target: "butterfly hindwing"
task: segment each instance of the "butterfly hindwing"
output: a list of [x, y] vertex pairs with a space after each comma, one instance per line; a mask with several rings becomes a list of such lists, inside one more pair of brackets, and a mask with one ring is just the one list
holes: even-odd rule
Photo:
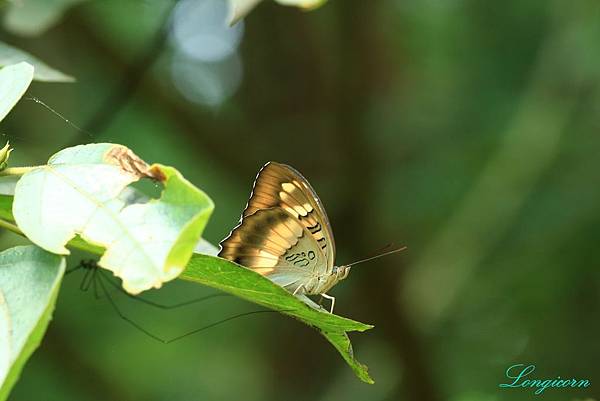
[[273, 281], [293, 292], [298, 286], [307, 285], [320, 273], [327, 270], [326, 260], [312, 234], [300, 223], [299, 219], [292, 215], [282, 208], [275, 207], [256, 211], [252, 214], [244, 217], [242, 221], [221, 244], [221, 249], [219, 256], [235, 262], [268, 277]]
[[333, 266], [335, 257], [335, 245], [331, 227], [322, 203], [314, 190], [308, 182], [300, 173], [290, 166], [274, 162], [268, 162], [259, 172], [256, 178], [251, 196], [243, 213], [242, 219], [254, 214], [259, 210], [277, 207], [283, 209], [298, 220], [301, 224], [307, 230], [317, 243], [318, 247], [325, 257], [328, 267]]

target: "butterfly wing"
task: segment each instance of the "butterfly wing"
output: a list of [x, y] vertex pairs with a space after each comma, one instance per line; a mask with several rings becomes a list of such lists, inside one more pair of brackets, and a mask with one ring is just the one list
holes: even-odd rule
[[275, 207], [282, 208], [292, 216], [296, 217], [309, 232], [317, 243], [327, 262], [328, 269], [334, 265], [335, 255], [335, 243], [330, 223], [322, 203], [314, 190], [305, 178], [295, 169], [287, 165], [274, 162], [269, 162], [263, 166], [256, 178], [251, 196], [241, 218], [246, 218], [260, 210]]
[[281, 208], [270, 208], [258, 210], [244, 218], [241, 224], [236, 227], [226, 239], [221, 242], [221, 249], [219, 256], [235, 262], [266, 276], [276, 283], [293, 292], [300, 286], [309, 286], [316, 278], [318, 273], [327, 267], [325, 258], [313, 236], [296, 217]]

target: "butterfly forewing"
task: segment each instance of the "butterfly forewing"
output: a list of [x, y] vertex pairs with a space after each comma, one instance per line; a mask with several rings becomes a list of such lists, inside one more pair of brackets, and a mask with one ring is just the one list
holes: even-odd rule
[[267, 209], [261, 209], [246, 217], [221, 244], [221, 251], [219, 256], [231, 260], [268, 277], [273, 281], [293, 292], [300, 286], [308, 287], [316, 278], [319, 274], [327, 270], [326, 260], [312, 234], [301, 224], [299, 220], [284, 209], [276, 207]]
[[331, 227], [326, 213], [321, 202], [316, 193], [309, 183], [298, 171], [287, 165], [269, 161], [258, 173], [251, 196], [243, 213], [242, 220], [254, 214], [259, 210], [277, 207], [281, 208], [297, 219], [315, 240], [327, 263], [328, 268], [333, 267], [335, 256], [335, 245]]

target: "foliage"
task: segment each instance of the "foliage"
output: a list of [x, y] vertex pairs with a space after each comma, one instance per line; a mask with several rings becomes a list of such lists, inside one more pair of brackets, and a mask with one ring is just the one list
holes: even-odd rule
[[71, 76], [52, 68], [42, 61], [28, 53], [0, 41], [0, 67], [23, 62], [31, 64], [34, 68], [33, 78], [37, 81], [50, 82], [72, 82], [76, 79]]
[[34, 70], [32, 66], [24, 62], [15, 65], [11, 65], [0, 69], [0, 93], [2, 93], [2, 97], [0, 99], [0, 121], [5, 117], [24, 94], [32, 80], [34, 75]]
[[0, 66], [7, 66], [23, 62], [30, 64], [34, 67], [33, 79], [38, 81], [49, 82], [73, 82], [75, 78], [51, 67], [39, 59], [24, 51], [9, 45], [3, 42], [0, 42]]
[[28, 0], [24, 1], [10, 1], [3, 16], [3, 23], [5, 28], [15, 34], [26, 36], [34, 36], [42, 33], [57, 23], [60, 19], [65, 11], [72, 6], [86, 0]]
[[[597, 359], [600, 305], [596, 249], [600, 231], [600, 187], [595, 185], [599, 169], [600, 52], [595, 50], [600, 31], [597, 5], [594, 1], [417, 2], [337, 0], [312, 13], [264, 0], [233, 31], [223, 33], [222, 15], [183, 16], [177, 3], [216, 4], [223, 0], [113, 0], [84, 2], [72, 8], [43, 35], [26, 39], [5, 31], [4, 40], [77, 77], [76, 85], [32, 84], [27, 95], [37, 97], [88, 133], [80, 132], [37, 103], [21, 101], [0, 125], [1, 147], [8, 139], [15, 148], [9, 163], [16, 166], [39, 164], [64, 147], [90, 142], [123, 143], [143, 159], [172, 166], [211, 196], [217, 205], [202, 236], [216, 245], [239, 220], [256, 170], [268, 159], [296, 166], [310, 181], [324, 202], [335, 233], [339, 262], [356, 261], [391, 241], [408, 245], [408, 253], [353, 268], [349, 278], [333, 289], [337, 313], [376, 325], [367, 335], [349, 333], [359, 361], [367, 361], [377, 385], [363, 385], [317, 333], [275, 312], [228, 322], [167, 346], [149, 340], [116, 317], [108, 302], [80, 292], [81, 270], [63, 281], [49, 336], [28, 363], [10, 398], [17, 400], [55, 399], [74, 401], [177, 399], [311, 400], [530, 401], [531, 392], [497, 388], [509, 365], [535, 362], [540, 377], [588, 377], [593, 383], [589, 391], [548, 389], [545, 400], [598, 399], [594, 378], [600, 374]], [[257, 307], [235, 297], [221, 297], [193, 306], [163, 312], [114, 293], [121, 310], [153, 331], [169, 338]], [[209, 295], [213, 289], [184, 280], [172, 280], [157, 291], [143, 292], [142, 297], [166, 304]], [[199, 86], [209, 94], [235, 81], [240, 85], [217, 105], [206, 106], [189, 94]], [[194, 49], [228, 49], [225, 59], [205, 62], [191, 57]], [[71, 266], [89, 255], [75, 248], [90, 246], [78, 237], [69, 245]], [[1, 250], [28, 240], [0, 229]], [[184, 48], [175, 34], [184, 24], [189, 35]], [[3, 11], [35, 1], [5, 1]], [[1, 178], [0, 192], [10, 194], [11, 185]], [[10, 208], [1, 207], [2, 219], [11, 223]], [[12, 202], [13, 196], [0, 197], [1, 205]]]
[[[65, 245], [105, 254], [98, 263], [123, 279], [123, 288], [134, 294], [177, 277], [187, 263], [181, 278], [216, 288], [296, 318], [318, 329], [336, 348], [362, 381], [372, 383], [365, 366], [356, 361], [346, 331], [367, 331], [371, 326], [336, 316], [308, 306], [285, 290], [258, 274], [220, 258], [196, 255], [189, 259], [212, 210], [212, 203], [206, 195], [189, 184], [174, 169], [160, 165], [148, 166], [127, 149], [119, 145], [105, 144], [91, 144], [65, 149], [52, 157], [47, 165], [33, 168], [17, 182], [13, 203], [10, 196], [3, 196], [1, 215], [15, 220], [19, 229], [33, 242], [46, 250], [59, 254], [69, 254]], [[127, 199], [139, 200], [139, 196], [122, 197], [126, 185], [142, 177], [150, 177], [163, 182], [165, 188], [160, 199], [142, 203], [128, 203]]]
[[[148, 165], [123, 146], [110, 144], [91, 144], [68, 148], [51, 157], [47, 165], [30, 168], [16, 184], [12, 206], [9, 196], [4, 196], [2, 215], [14, 220], [21, 231], [35, 244], [53, 253], [64, 255], [69, 253], [68, 245], [93, 252], [104, 253], [98, 264], [123, 279], [123, 286], [129, 293], [136, 294], [153, 286], [160, 287], [162, 282], [177, 278], [185, 267], [182, 278], [216, 288], [296, 318], [318, 329], [340, 353], [362, 381], [372, 383], [365, 366], [357, 362], [346, 332], [368, 330], [371, 326], [333, 315], [306, 305], [287, 291], [258, 274], [233, 263], [215, 257], [196, 255], [190, 258], [213, 208], [212, 201], [201, 191], [191, 185], [175, 169], [160, 165]], [[160, 199], [139, 203], [140, 196], [131, 196], [127, 186], [141, 178], [151, 178], [165, 185]]]
[[[39, 344], [51, 316], [65, 264], [61, 255], [70, 255], [69, 246], [102, 255], [97, 264], [122, 279], [123, 289], [134, 295], [174, 279], [186, 269], [182, 278], [216, 288], [296, 318], [318, 329], [338, 351], [362, 381], [373, 383], [365, 366], [357, 362], [346, 332], [368, 330], [371, 326], [333, 315], [306, 305], [287, 291], [265, 278], [238, 265], [214, 257], [196, 255], [189, 261], [198, 242], [203, 250], [209, 248], [200, 238], [214, 207], [212, 200], [188, 181], [175, 168], [157, 164], [149, 165], [125, 146], [108, 143], [97, 143], [66, 148], [52, 156], [46, 165], [30, 167], [7, 167], [11, 147], [7, 144], [0, 152], [0, 171], [5, 177], [1, 181], [0, 226], [25, 236], [39, 247], [11, 248], [0, 255], [7, 267], [0, 272], [0, 365], [1, 400], [6, 398], [28, 357]], [[0, 91], [4, 94], [0, 108], [1, 118], [8, 113], [23, 94], [35, 76], [34, 67], [22, 62], [0, 69]], [[69, 77], [50, 69], [42, 63], [13, 48], [4, 47], [5, 60], [27, 58], [43, 71], [36, 77], [41, 80], [70, 81]], [[142, 179], [148, 179], [163, 189], [156, 200], [131, 186]], [[36, 271], [42, 272], [40, 277], [28, 277]], [[31, 311], [23, 307], [25, 299]]]
[[[230, 14], [229, 20], [232, 25], [245, 17], [255, 7], [263, 0], [229, 0]], [[296, 6], [307, 10], [319, 7], [328, 0], [274, 0], [279, 4], [291, 6]]]
[[34, 246], [19, 246], [0, 252], [0, 400], [6, 400], [11, 389], [17, 380], [24, 365], [35, 349], [39, 346], [53, 311], [65, 267], [65, 261], [63, 257], [49, 253]]
[[313, 308], [298, 299], [282, 288], [274, 284], [268, 279], [253, 271], [226, 260], [206, 255], [195, 254], [181, 276], [182, 279], [200, 283], [208, 286], [213, 287], [296, 318], [301, 321], [316, 328], [338, 351], [355, 372], [360, 379], [368, 383], [374, 383], [367, 372], [367, 367], [361, 364], [355, 359], [351, 344], [346, 332], [353, 331], [361, 332], [369, 329], [373, 326], [357, 322]]
[[[173, 168], [160, 165], [148, 165], [126, 147], [110, 144], [93, 144], [68, 148], [52, 156], [47, 165], [30, 170], [17, 182], [13, 212], [17, 225], [32, 242], [53, 253], [68, 254], [65, 245], [77, 235], [89, 243], [106, 249], [98, 264], [122, 279], [124, 288], [130, 293], [135, 294], [153, 287], [158, 288], [166, 281], [176, 278], [184, 268], [213, 210], [213, 204], [208, 196], [188, 182]], [[142, 178], [150, 178], [163, 185], [164, 189], [160, 198], [142, 203], [136, 198], [124, 196], [124, 188]]]

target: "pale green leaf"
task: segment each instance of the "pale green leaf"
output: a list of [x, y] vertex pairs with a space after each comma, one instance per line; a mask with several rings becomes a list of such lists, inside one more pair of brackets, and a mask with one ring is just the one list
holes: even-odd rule
[[11, 331], [12, 326], [8, 309], [5, 298], [2, 291], [0, 289], [0, 384], [3, 383], [9, 371], [11, 359], [11, 342], [12, 338]]
[[13, 196], [2, 194], [0, 194], [0, 219], [2, 219], [10, 222], [14, 222], [14, 218], [12, 212]]
[[228, 20], [230, 25], [234, 25], [242, 19], [252, 11], [262, 0], [229, 0], [229, 15]]
[[71, 76], [63, 73], [49, 66], [37, 58], [26, 52], [0, 41], [0, 66], [5, 66], [22, 62], [26, 62], [34, 66], [34, 72], [33, 77], [35, 81], [54, 82], [73, 82], [75, 79]]
[[[9, 322], [11, 329], [10, 344], [9, 371], [5, 377], [0, 377], [0, 401], [6, 400], [11, 389], [17, 380], [25, 363], [40, 343], [51, 317], [65, 267], [64, 258], [47, 252], [35, 246], [20, 246], [0, 252], [0, 290], [4, 295], [9, 315]], [[1, 358], [6, 356], [0, 354]]]
[[0, 195], [14, 195], [14, 190], [18, 181], [20, 177], [18, 176], [13, 175], [9, 175], [7, 176], [0, 176]]
[[42, 33], [58, 22], [66, 10], [72, 6], [85, 0], [13, 0], [7, 8], [3, 17], [3, 24], [6, 29], [15, 34], [25, 36], [34, 36]]
[[320, 6], [326, 2], [328, 0], [274, 0], [280, 4], [290, 6], [295, 6], [308, 10], [313, 9]]
[[[88, 243], [106, 249], [98, 264], [123, 279], [123, 286], [128, 292], [135, 294], [153, 287], [158, 288], [165, 282], [177, 277], [188, 262], [214, 207], [209, 197], [182, 177], [174, 168], [156, 164], [149, 166], [124, 146], [112, 144], [89, 144], [66, 149], [51, 157], [48, 164], [23, 175], [16, 186], [13, 213], [18, 226], [31, 241], [48, 251], [59, 254], [69, 254], [65, 245], [77, 235]], [[144, 203], [132, 203], [127, 186], [142, 178], [151, 178], [163, 185], [163, 190], [159, 199], [152, 199]]]
[[[194, 253], [196, 253], [213, 256], [217, 256], [219, 251], [219, 248], [214, 246], [213, 244], [206, 240], [202, 238], [201, 238], [194, 249]], [[0, 216], [2, 212], [1, 207], [1, 198], [0, 201]]]
[[33, 78], [34, 72], [34, 68], [29, 64], [25, 62], [21, 62], [21, 63], [10, 65], [0, 69], [0, 122], [6, 116], [23, 95], [29, 86]]
[[[229, 24], [233, 25], [250, 13], [262, 0], [229, 0]], [[295, 6], [308, 10], [318, 7], [326, 2], [328, 0], [274, 0], [282, 5]]]
[[[281, 287], [260, 275], [250, 270], [228, 261], [210, 255], [216, 255], [217, 248], [201, 238], [194, 251], [205, 255], [196, 254], [192, 257], [180, 278], [186, 280], [197, 282], [221, 290], [294, 317], [318, 329], [324, 336], [339, 352], [360, 379], [368, 383], [373, 382], [367, 372], [367, 368], [355, 359], [350, 341], [346, 333], [350, 331], [362, 331], [372, 328], [372, 326], [347, 319], [318, 310], [313, 309]], [[0, 196], [0, 217], [12, 222], [11, 206], [12, 196]], [[82, 243], [75, 244], [75, 240], [70, 243], [81, 247]], [[92, 252], [101, 253], [101, 250]]]
[[309, 306], [283, 288], [257, 273], [241, 266], [223, 259], [206, 255], [195, 254], [179, 278], [196, 282], [227, 292], [250, 301], [275, 310], [293, 317], [317, 329], [338, 351], [360, 379], [368, 383], [374, 383], [367, 372], [367, 367], [356, 360], [353, 351], [347, 332], [368, 330], [373, 326], [347, 319]]

